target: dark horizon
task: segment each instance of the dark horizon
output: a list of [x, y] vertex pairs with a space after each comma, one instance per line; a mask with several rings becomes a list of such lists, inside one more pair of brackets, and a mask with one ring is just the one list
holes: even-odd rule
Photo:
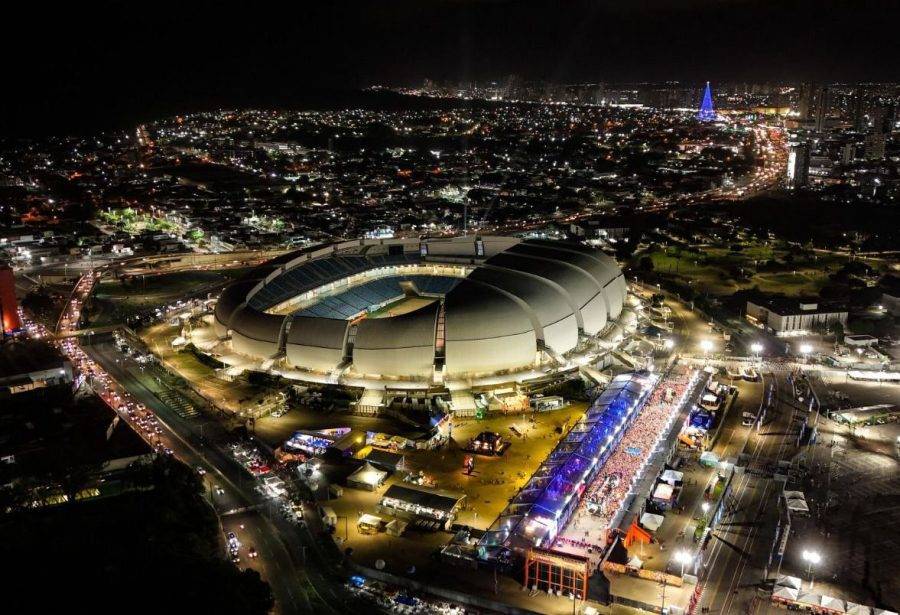
[[13, 10], [8, 21], [14, 31], [0, 43], [7, 61], [8, 87], [3, 98], [0, 135], [28, 136], [118, 126], [141, 119], [206, 109], [251, 106], [286, 108], [302, 106], [315, 99], [376, 84], [403, 86], [421, 84], [424, 79], [464, 81], [501, 79], [510, 74], [552, 82], [629, 82], [652, 81], [712, 82], [893, 81], [900, 79], [900, 45], [891, 28], [900, 21], [900, 5], [882, 0], [863, 2], [794, 0], [789, 2], [693, 0], [637, 0], [622, 6], [582, 1], [568, 3], [446, 0], [429, 3], [404, 0], [390, 3], [340, 2], [231, 10], [209, 3], [153, 5], [153, 13], [135, 13], [133, 4], [109, 1], [98, 6]]

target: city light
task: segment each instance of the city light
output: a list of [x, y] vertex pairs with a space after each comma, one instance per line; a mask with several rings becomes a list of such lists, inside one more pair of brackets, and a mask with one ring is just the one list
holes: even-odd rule
[[685, 565], [692, 560], [691, 554], [687, 550], [681, 549], [674, 554], [674, 557], [677, 562], [681, 564], [681, 575], [683, 578], [684, 574]]
[[761, 344], [757, 342], [751, 344], [751, 351], [755, 354], [759, 354], [762, 352], [763, 348], [762, 344]]
[[818, 566], [822, 559], [821, 554], [814, 550], [803, 550], [802, 555], [802, 559], [807, 562], [808, 573], [810, 580], [810, 591], [814, 587], [813, 566]]

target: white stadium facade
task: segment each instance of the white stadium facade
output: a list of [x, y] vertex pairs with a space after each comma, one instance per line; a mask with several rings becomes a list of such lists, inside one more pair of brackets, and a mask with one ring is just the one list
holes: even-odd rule
[[257, 267], [249, 277], [224, 289], [214, 309], [213, 326], [218, 340], [230, 339], [231, 351], [302, 379], [303, 375], [393, 380], [431, 384], [535, 371], [569, 362], [584, 348], [610, 334], [626, 311], [626, 280], [613, 258], [582, 244], [493, 236], [452, 238], [357, 240], [291, 253]]

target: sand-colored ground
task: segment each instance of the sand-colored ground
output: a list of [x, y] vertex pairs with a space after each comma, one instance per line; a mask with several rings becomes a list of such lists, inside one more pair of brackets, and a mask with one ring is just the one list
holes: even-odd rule
[[[466, 494], [467, 503], [457, 522], [482, 529], [487, 528], [559, 441], [561, 434], [556, 432], [558, 426], [564, 431], [586, 410], [586, 404], [580, 403], [561, 410], [536, 415], [534, 424], [530, 420], [531, 414], [496, 416], [481, 420], [455, 420], [452, 432], [453, 442], [449, 448], [436, 451], [405, 451], [408, 470], [416, 472], [421, 470], [436, 483], [438, 489]], [[402, 482], [402, 476], [394, 475], [375, 493], [345, 487], [343, 496], [327, 502], [339, 517], [336, 536], [349, 536], [346, 545], [353, 548], [355, 561], [370, 566], [378, 559], [384, 559], [388, 569], [397, 570], [401, 566], [425, 564], [434, 552], [449, 541], [450, 535], [444, 532], [430, 533], [410, 529], [401, 537], [392, 537], [385, 534], [363, 535], [357, 531], [356, 522], [360, 513], [375, 513], [375, 507], [389, 485]], [[463, 460], [468, 453], [463, 449], [469, 440], [482, 431], [495, 431], [510, 439], [512, 443], [503, 456], [495, 457], [476, 456], [476, 470], [470, 477], [464, 473]], [[519, 438], [509, 429], [513, 426], [525, 436]]]

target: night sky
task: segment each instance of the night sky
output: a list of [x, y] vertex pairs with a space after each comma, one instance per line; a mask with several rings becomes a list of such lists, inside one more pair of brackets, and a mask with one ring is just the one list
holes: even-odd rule
[[244, 6], [187, 1], [178, 4], [153, 2], [71, 3], [64, 7], [4, 8], [4, 34], [0, 41], [4, 67], [0, 127], [2, 134], [30, 135], [109, 127], [181, 111], [248, 105], [276, 107], [304, 106], [335, 92], [380, 83], [395, 85], [420, 84], [423, 79], [493, 79], [514, 73], [523, 77], [569, 82], [663, 80], [701, 81], [900, 80], [900, 43], [894, 29], [900, 21], [900, 1], [659, 0], [520, 2], [494, 0], [339, 2], [248, 3]]

